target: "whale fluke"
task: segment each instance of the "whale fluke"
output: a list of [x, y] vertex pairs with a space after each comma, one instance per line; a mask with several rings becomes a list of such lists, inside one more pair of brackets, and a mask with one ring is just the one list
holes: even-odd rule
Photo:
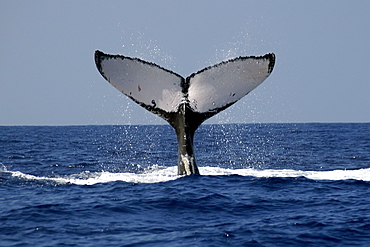
[[259, 85], [271, 74], [275, 63], [275, 55], [271, 53], [261, 56], [255, 56], [239, 57], [210, 66], [190, 75], [186, 79], [174, 72], [153, 63], [134, 58], [118, 55], [109, 55], [97, 50], [95, 54], [95, 63], [101, 75], [112, 85], [121, 92], [146, 109], [166, 120], [176, 131], [178, 142], [178, 175], [200, 174], [195, 159], [193, 144], [194, 135], [197, 128], [207, 119], [232, 105]]

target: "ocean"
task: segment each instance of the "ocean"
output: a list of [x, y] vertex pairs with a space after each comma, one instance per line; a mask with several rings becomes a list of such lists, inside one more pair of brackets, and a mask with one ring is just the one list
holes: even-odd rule
[[177, 142], [174, 130], [166, 125], [136, 126], [0, 126], [0, 246], [370, 246], [370, 123], [302, 123], [298, 124], [246, 124], [202, 125], [195, 134], [195, 153], [201, 176], [177, 176]]

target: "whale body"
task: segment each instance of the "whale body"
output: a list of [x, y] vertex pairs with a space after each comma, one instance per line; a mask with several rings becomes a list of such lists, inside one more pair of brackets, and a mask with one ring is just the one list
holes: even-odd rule
[[207, 67], [185, 78], [172, 71], [150, 62], [120, 55], [109, 55], [97, 50], [95, 54], [95, 63], [100, 74], [113, 86], [142, 107], [166, 120], [175, 130], [178, 142], [178, 175], [185, 175], [200, 174], [195, 159], [193, 140], [195, 132], [204, 121], [232, 105], [262, 83], [272, 72], [275, 62], [275, 55], [271, 53], [261, 56], [251, 56], [239, 57]]

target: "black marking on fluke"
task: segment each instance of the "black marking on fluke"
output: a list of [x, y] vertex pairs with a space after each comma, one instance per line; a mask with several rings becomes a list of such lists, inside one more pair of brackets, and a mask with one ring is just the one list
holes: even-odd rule
[[97, 50], [95, 54], [95, 62], [98, 70], [103, 77], [117, 89], [142, 107], [166, 120], [175, 130], [178, 142], [178, 175], [185, 175], [199, 174], [194, 153], [194, 135], [196, 130], [204, 121], [232, 105], [264, 81], [273, 70], [275, 62], [275, 55], [271, 53], [261, 56], [253, 56], [239, 57], [210, 66], [190, 75], [186, 79], [174, 72], [156, 64], [139, 59], [118, 55], [109, 55]]

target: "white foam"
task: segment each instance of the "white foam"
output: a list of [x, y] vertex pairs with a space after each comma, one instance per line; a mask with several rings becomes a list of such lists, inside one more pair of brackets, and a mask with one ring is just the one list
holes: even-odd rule
[[[3, 171], [6, 172], [10, 172], [12, 176], [24, 179], [31, 180], [52, 181], [61, 184], [92, 185], [99, 183], [106, 183], [116, 181], [122, 181], [130, 183], [155, 183], [171, 181], [183, 176], [177, 175], [177, 167], [166, 167], [152, 166], [143, 173], [138, 174], [134, 173], [122, 173], [100, 172], [85, 172], [68, 176], [54, 177], [44, 177], [27, 174], [17, 171]], [[317, 171], [305, 171], [286, 169], [277, 170], [273, 169], [260, 170], [251, 168], [245, 169], [227, 169], [216, 167], [199, 167], [201, 175], [222, 176], [235, 175], [257, 177], [263, 177], [267, 178], [274, 177], [304, 177], [315, 180], [345, 180], [349, 179], [366, 181], [370, 181], [370, 168], [365, 169], [347, 170]]]
[[85, 172], [68, 176], [60, 177], [41, 177], [23, 173], [18, 171], [14, 172], [11, 172], [12, 176], [30, 180], [40, 180], [58, 182], [56, 183], [64, 184], [91, 185], [99, 183], [105, 183], [117, 181], [122, 181], [130, 183], [153, 183], [164, 182], [176, 179], [181, 176], [176, 175], [177, 173], [177, 167], [162, 168], [162, 167], [153, 167], [145, 172], [140, 174], [132, 173], [123, 173], [99, 172]]
[[[223, 169], [225, 174], [220, 174], [214, 173], [210, 171], [211, 175], [230, 175], [232, 174], [244, 176], [261, 177], [305, 177], [309, 179], [318, 180], [345, 180], [350, 179], [366, 181], [370, 181], [370, 168], [363, 169], [349, 170], [343, 170], [321, 171], [306, 171], [286, 169], [277, 170], [273, 169], [259, 170], [251, 168], [247, 169]], [[205, 175], [207, 173], [201, 173]], [[204, 169], [207, 170], [207, 167]]]

